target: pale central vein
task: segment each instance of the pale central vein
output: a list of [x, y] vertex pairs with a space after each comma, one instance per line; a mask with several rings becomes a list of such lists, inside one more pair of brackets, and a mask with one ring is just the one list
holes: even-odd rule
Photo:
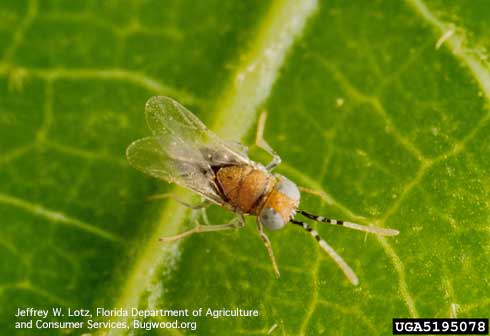
[[[215, 121], [211, 128], [226, 139], [239, 140], [244, 137], [254, 122], [257, 108], [266, 100], [269, 95], [280, 68], [295, 39], [303, 30], [306, 21], [316, 9], [318, 1], [312, 0], [299, 2], [294, 0], [283, 1], [277, 0], [273, 4], [263, 21], [255, 38], [251, 44], [252, 48], [247, 52], [232, 79], [231, 83], [222, 96], [215, 113]], [[129, 309], [137, 306], [143, 294], [152, 287], [152, 282], [157, 281], [159, 274], [155, 274], [155, 270], [161, 270], [169, 260], [175, 257], [171, 250], [164, 247], [157, 241], [159, 237], [172, 235], [178, 232], [185, 222], [188, 211], [174, 202], [168, 202], [161, 212], [159, 222], [155, 231], [142, 252], [135, 262], [121, 293], [114, 306]], [[120, 334], [123, 332], [112, 328], [110, 335]]]

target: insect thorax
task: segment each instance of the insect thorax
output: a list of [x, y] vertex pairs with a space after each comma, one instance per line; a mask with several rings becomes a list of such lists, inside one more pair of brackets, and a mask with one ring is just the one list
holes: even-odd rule
[[276, 181], [265, 202], [264, 203], [260, 213], [260, 219], [266, 227], [272, 230], [276, 230], [281, 228], [293, 218], [299, 205], [300, 197], [300, 193], [298, 187], [293, 182], [281, 175], [275, 175]]
[[246, 214], [251, 214], [256, 215], [261, 208], [276, 183], [275, 177], [267, 172], [249, 165], [235, 165], [222, 167], [216, 172], [217, 183], [226, 201], [235, 208]]

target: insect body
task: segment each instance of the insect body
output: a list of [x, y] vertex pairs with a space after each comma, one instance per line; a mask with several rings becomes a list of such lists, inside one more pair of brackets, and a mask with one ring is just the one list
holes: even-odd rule
[[288, 221], [294, 217], [296, 209], [299, 203], [300, 195], [299, 191], [293, 183], [281, 175], [272, 176], [269, 172], [246, 165], [244, 166], [232, 166], [220, 168], [216, 174], [217, 183], [223, 195], [234, 208], [246, 214], [254, 215], [259, 217], [261, 223], [270, 230], [274, 230], [282, 228]]
[[300, 198], [300, 190], [292, 181], [281, 175], [271, 173], [281, 160], [262, 137], [265, 120], [265, 113], [260, 117], [256, 144], [272, 155], [273, 161], [266, 166], [248, 159], [247, 148], [235, 142], [224, 141], [208, 129], [197, 117], [171, 98], [159, 96], [148, 99], [145, 110], [147, 123], [154, 136], [137, 140], [127, 148], [127, 158], [134, 167], [154, 177], [178, 184], [199, 194], [209, 202], [214, 203], [233, 212], [237, 215], [230, 223], [215, 225], [199, 225], [190, 230], [172, 237], [164, 237], [161, 241], [173, 241], [195, 233], [234, 229], [245, 226], [244, 215], [252, 215], [257, 217], [257, 229], [268, 251], [275, 273], [280, 276], [269, 239], [263, 230], [263, 226], [270, 230], [282, 229], [288, 222], [303, 227], [317, 240], [321, 248], [331, 256], [353, 284], [359, 283], [356, 275], [340, 256], [306, 223], [295, 219], [296, 213], [318, 222], [339, 225], [353, 229], [383, 235], [398, 235], [396, 230], [372, 227], [317, 216], [298, 209]]

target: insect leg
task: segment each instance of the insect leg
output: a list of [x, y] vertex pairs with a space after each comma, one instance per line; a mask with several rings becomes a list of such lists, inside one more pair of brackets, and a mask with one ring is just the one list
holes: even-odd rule
[[203, 220], [203, 221], [206, 225], [210, 225], [207, 215], [206, 208], [202, 208], [200, 209], [201, 211], [201, 216]]
[[239, 213], [238, 216], [238, 221], [236, 222], [237, 228], [241, 228], [245, 227], [245, 219], [243, 215]]
[[171, 193], [167, 193], [165, 194], [159, 194], [153, 195], [148, 197], [148, 200], [157, 200], [161, 199], [172, 198], [172, 199], [186, 207], [196, 210], [200, 209], [205, 208], [210, 205], [210, 201], [206, 200], [198, 204], [194, 205], [188, 203], [184, 201], [183, 201], [173, 194]]
[[159, 238], [159, 241], [164, 242], [171, 242], [176, 241], [196, 233], [212, 232], [219, 231], [237, 229], [242, 227], [241, 222], [243, 221], [243, 217], [240, 215], [237, 217], [233, 218], [230, 222], [226, 224], [206, 225], [201, 225], [197, 220], [194, 228], [179, 234], [172, 236]]
[[264, 150], [273, 157], [272, 161], [266, 166], [267, 170], [271, 170], [281, 163], [281, 159], [279, 155], [273, 150], [263, 137], [265, 126], [267, 115], [267, 111], [263, 110], [259, 118], [258, 123], [256, 137], [256, 145], [260, 148]]
[[333, 225], [337, 225], [356, 230], [386, 236], [391, 236], [398, 235], [399, 231], [394, 229], [368, 226], [340, 220], [327, 218], [309, 213], [302, 210], [297, 210], [298, 213], [306, 217], [315, 221], [329, 224]]
[[257, 220], [257, 228], [261, 238], [266, 248], [272, 263], [273, 269], [276, 276], [278, 278], [280, 277], [280, 273], [275, 259], [271, 244], [269, 239], [265, 233], [263, 229], [263, 225], [261, 224], [259, 220]]
[[306, 223], [299, 221], [294, 220], [290, 220], [291, 223], [298, 225], [302, 227], [312, 235], [317, 241], [320, 246], [336, 263], [344, 273], [350, 282], [354, 285], [358, 285], [359, 281], [356, 275], [349, 265], [343, 260], [341, 256], [336, 253], [334, 249], [321, 238], [318, 233], [314, 230]]

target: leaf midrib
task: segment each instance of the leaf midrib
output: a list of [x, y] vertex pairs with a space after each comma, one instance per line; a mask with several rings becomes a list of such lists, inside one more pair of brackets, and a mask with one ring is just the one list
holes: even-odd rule
[[[301, 34], [307, 20], [317, 8], [317, 0], [311, 0], [300, 2], [292, 0], [283, 1], [275, 0], [260, 26], [250, 49], [237, 69], [236, 73], [232, 74], [229, 84], [217, 105], [214, 122], [211, 128], [224, 138], [238, 141], [245, 136], [254, 123], [257, 108], [262, 104], [269, 95], [280, 68], [295, 39]], [[159, 237], [172, 235], [178, 232], [182, 227], [189, 211], [174, 201], [168, 201], [163, 207], [155, 230], [128, 275], [128, 279], [113, 307], [120, 308], [137, 307], [142, 296], [149, 288], [153, 279], [155, 270], [162, 271], [160, 266], [170, 258], [175, 258], [172, 254], [173, 249], [162, 247], [158, 241]], [[178, 196], [189, 202], [191, 194], [184, 193]], [[124, 333], [119, 329], [112, 329], [108, 334], [113, 335]]]

